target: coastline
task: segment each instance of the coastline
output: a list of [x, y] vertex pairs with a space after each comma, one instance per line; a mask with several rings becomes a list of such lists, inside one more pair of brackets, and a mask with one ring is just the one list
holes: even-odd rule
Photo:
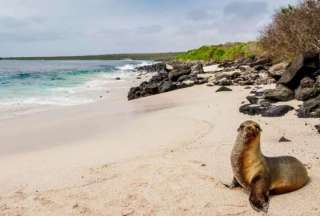
[[[249, 118], [259, 122], [263, 128], [262, 147], [266, 155], [280, 155], [287, 154], [295, 156], [305, 163], [312, 180], [306, 187], [296, 192], [280, 196], [272, 197], [269, 215], [318, 215], [320, 211], [318, 207], [319, 193], [320, 149], [317, 144], [319, 136], [313, 128], [318, 119], [298, 119], [293, 111], [280, 118], [264, 118], [260, 116], [245, 116], [237, 110], [250, 90], [240, 86], [232, 86], [233, 92], [215, 93], [216, 87], [211, 88], [201, 85], [131, 101], [117, 100], [111, 103], [103, 100], [96, 103], [63, 108], [29, 115], [0, 122], [1, 141], [13, 149], [2, 149], [0, 163], [1, 170], [0, 211], [1, 215], [176, 215], [257, 215], [250, 207], [245, 193], [241, 190], [229, 191], [221, 183], [231, 181], [231, 171], [228, 161], [238, 125]], [[284, 135], [293, 141], [289, 143], [279, 143], [278, 139]], [[292, 105], [297, 106], [300, 102], [292, 101]]]
[[0, 66], [0, 80], [2, 83], [0, 102], [0, 120], [22, 116], [49, 110], [53, 110], [66, 107], [92, 103], [103, 100], [119, 100], [126, 97], [129, 86], [137, 85], [142, 81], [151, 77], [152, 73], [149, 74], [136, 71], [136, 67], [152, 64], [147, 61], [134, 61], [124, 60], [122, 61], [27, 61], [4, 61]]

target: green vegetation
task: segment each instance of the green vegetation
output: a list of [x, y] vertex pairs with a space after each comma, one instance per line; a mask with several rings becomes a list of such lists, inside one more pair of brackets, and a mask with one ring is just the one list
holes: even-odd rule
[[4, 58], [2, 59], [13, 60], [120, 60], [124, 59], [141, 60], [167, 60], [174, 59], [177, 55], [182, 54], [178, 52], [174, 53], [175, 52], [171, 52], [169, 53], [143, 53], [123, 54], [119, 54], [99, 55], [75, 56], [66, 56], [46, 57], [20, 57]]
[[237, 43], [229, 43], [220, 45], [204, 46], [203, 46], [198, 49], [191, 50], [177, 56], [177, 59], [186, 61], [189, 60], [195, 60], [214, 61], [219, 62], [227, 60], [234, 60], [243, 57], [249, 57], [257, 54], [258, 53], [258, 49], [256, 45], [257, 44], [253, 42], [243, 43], [239, 42]]

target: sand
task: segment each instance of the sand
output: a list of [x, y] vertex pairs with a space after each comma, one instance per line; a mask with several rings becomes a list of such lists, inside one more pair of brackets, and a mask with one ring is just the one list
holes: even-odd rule
[[[272, 118], [252, 117], [240, 114], [238, 108], [250, 90], [246, 90], [242, 87], [232, 87], [233, 91], [216, 93], [214, 87], [198, 86], [128, 102], [122, 99], [112, 101], [102, 100], [94, 104], [77, 106], [31, 114], [11, 119], [0, 121], [1, 148], [0, 153], [0, 216], [7, 216], [51, 216], [88, 215], [92, 216], [127, 215], [260, 215], [252, 210], [248, 201], [248, 195], [240, 189], [229, 190], [222, 184], [231, 181], [232, 175], [229, 158], [236, 134], [236, 129], [242, 121], [252, 119], [260, 123], [263, 130], [262, 141], [263, 152], [269, 156], [274, 156], [287, 154], [297, 157], [307, 166], [311, 180], [309, 184], [299, 191], [271, 198], [269, 215], [320, 215], [319, 201], [320, 197], [320, 157], [319, 134], [314, 130], [314, 126], [320, 120], [312, 119], [297, 119], [294, 111], [282, 118]], [[288, 137], [292, 142], [278, 143], [280, 136]], [[300, 103], [293, 101], [292, 105], [296, 106]]]

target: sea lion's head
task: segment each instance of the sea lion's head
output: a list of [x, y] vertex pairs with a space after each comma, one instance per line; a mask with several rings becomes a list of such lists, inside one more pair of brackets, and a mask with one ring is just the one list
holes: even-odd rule
[[253, 121], [249, 120], [242, 123], [238, 129], [239, 135], [239, 136], [247, 142], [255, 139], [260, 137], [261, 129], [260, 125], [257, 123]]

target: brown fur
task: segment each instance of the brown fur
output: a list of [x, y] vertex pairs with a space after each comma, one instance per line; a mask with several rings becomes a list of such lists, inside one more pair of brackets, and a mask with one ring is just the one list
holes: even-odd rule
[[260, 146], [261, 128], [256, 122], [250, 121], [246, 121], [240, 125], [236, 142], [231, 155], [231, 162], [234, 175], [234, 181], [232, 186], [239, 185], [241, 186], [250, 193], [250, 203], [255, 210], [267, 212], [269, 200], [269, 194], [278, 194], [290, 192], [301, 188], [308, 182], [309, 178], [306, 170], [302, 163], [295, 158], [287, 156], [273, 158], [264, 156], [261, 152]]

